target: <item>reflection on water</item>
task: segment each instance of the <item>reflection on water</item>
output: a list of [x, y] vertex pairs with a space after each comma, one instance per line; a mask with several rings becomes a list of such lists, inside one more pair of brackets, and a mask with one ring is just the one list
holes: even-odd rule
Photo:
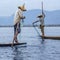
[[[21, 34], [18, 36], [19, 42], [27, 42], [27, 45], [23, 45], [21, 46], [19, 45], [19, 46], [15, 46], [12, 48], [12, 47], [0, 47], [0, 60], [60, 60], [60, 41], [59, 40], [50, 40], [50, 39], [47, 39], [47, 40], [46, 39], [43, 41], [39, 36], [38, 34], [33, 27], [30, 27], [30, 28], [29, 27], [24, 27], [24, 28], [22, 28]], [[9, 43], [9, 42], [12, 42], [12, 38], [13, 38], [13, 28], [0, 28], [0, 43]], [[53, 30], [52, 28], [49, 28], [49, 29], [45, 28], [45, 32], [46, 34], [51, 35], [52, 34], [53, 35], [53, 33], [50, 32], [54, 32], [55, 35], [60, 35], [57, 33], [60, 32], [58, 29], [60, 29], [60, 28], [57, 28], [57, 29], [56, 28], [53, 28], [57, 30], [55, 32]], [[40, 30], [38, 30], [40, 32]], [[49, 32], [49, 33], [46, 33]], [[46, 32], [46, 31], [48, 31]]]
[[13, 60], [23, 60], [22, 50], [20, 50], [19, 52], [18, 47], [14, 47], [14, 51], [13, 49], [14, 55]]

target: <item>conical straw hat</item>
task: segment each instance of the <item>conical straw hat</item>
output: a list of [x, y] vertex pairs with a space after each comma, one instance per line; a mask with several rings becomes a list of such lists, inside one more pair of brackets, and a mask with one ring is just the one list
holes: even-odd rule
[[22, 11], [26, 11], [25, 6], [25, 4], [21, 5], [23, 6], [18, 6], [18, 9], [19, 7]]

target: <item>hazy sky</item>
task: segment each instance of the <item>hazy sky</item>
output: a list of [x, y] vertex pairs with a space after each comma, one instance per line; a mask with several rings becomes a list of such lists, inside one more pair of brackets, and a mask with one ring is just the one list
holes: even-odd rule
[[24, 4], [25, 3], [27, 10], [36, 9], [41, 9], [41, 2], [43, 1], [44, 5], [44, 10], [52, 11], [53, 10], [60, 10], [60, 0], [4, 0], [0, 0], [0, 16], [9, 16], [13, 14], [14, 12], [15, 14], [15, 10], [16, 11], [18, 6]]

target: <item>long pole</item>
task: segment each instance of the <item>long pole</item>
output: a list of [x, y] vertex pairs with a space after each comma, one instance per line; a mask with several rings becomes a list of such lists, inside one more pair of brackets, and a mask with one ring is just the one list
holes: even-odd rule
[[41, 27], [42, 37], [44, 37], [44, 18], [45, 16], [43, 10], [43, 1], [42, 4], [42, 17], [43, 15], [42, 19], [42, 23], [41, 21], [42, 25]]
[[42, 2], [42, 16], [43, 14], [43, 0]]

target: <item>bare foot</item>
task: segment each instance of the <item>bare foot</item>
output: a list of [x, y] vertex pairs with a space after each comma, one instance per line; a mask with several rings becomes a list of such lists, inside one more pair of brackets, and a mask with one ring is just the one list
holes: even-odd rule
[[16, 40], [15, 41], [18, 45], [18, 40]]

